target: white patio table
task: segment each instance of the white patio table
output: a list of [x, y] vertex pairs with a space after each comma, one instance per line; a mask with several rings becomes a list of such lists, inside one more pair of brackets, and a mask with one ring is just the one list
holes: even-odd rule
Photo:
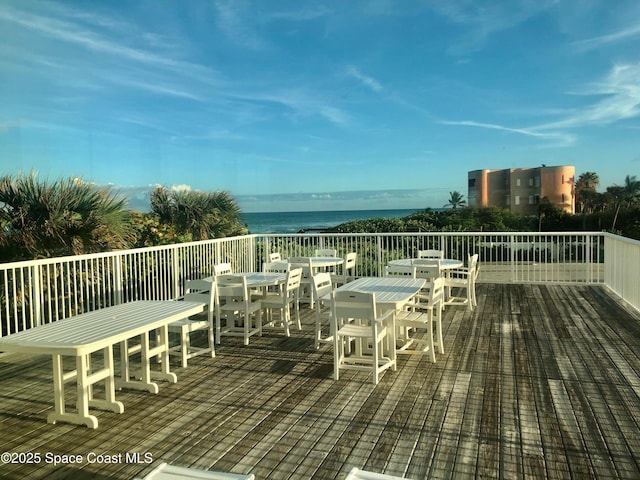
[[418, 293], [424, 286], [426, 280], [422, 279], [387, 277], [362, 277], [339, 287], [336, 291], [353, 291], [367, 293], [375, 293], [375, 300], [378, 307], [382, 310], [388, 310], [390, 309], [399, 310]]
[[[286, 279], [286, 273], [272, 272], [240, 272], [240, 273], [229, 274], [233, 276], [242, 276], [246, 278], [248, 287], [251, 288], [264, 287], [282, 284]], [[203, 280], [212, 281], [214, 277], [208, 277]]]
[[[89, 406], [120, 413], [124, 412], [124, 405], [115, 399], [115, 386], [145, 389], [157, 393], [157, 385], [151, 382], [150, 358], [159, 354], [162, 371], [153, 373], [153, 377], [159, 376], [175, 383], [178, 379], [169, 370], [168, 341], [168, 324], [180, 319], [203, 311], [204, 303], [176, 301], [134, 301], [85, 313], [10, 335], [0, 339], [0, 351], [25, 353], [37, 355], [51, 355], [53, 360], [54, 410], [46, 418], [49, 423], [63, 421], [75, 424], [83, 424], [91, 428], [98, 428], [98, 419], [89, 413]], [[142, 381], [132, 381], [128, 379], [129, 359], [126, 341], [139, 335], [142, 342], [137, 351], [141, 352]], [[66, 412], [64, 385], [74, 380], [77, 384], [77, 413]], [[115, 379], [112, 345], [123, 342], [122, 380]], [[93, 398], [93, 385], [104, 380], [105, 400]], [[102, 351], [103, 364], [101, 369], [92, 369], [91, 354]], [[64, 372], [63, 367], [63, 356], [75, 357], [75, 370]], [[160, 328], [157, 345], [151, 349], [149, 343], [149, 333]]]
[[[335, 291], [351, 291], [365, 293], [374, 293], [377, 308], [381, 313], [386, 310], [391, 310], [398, 311], [414, 297], [419, 293], [420, 289], [424, 287], [426, 280], [421, 279], [394, 277], [362, 277], [339, 287]], [[395, 315], [392, 315], [389, 327], [389, 331], [392, 336], [391, 345], [396, 345], [396, 336]], [[358, 355], [368, 347], [360, 344], [356, 344], [356, 354]], [[395, 351], [389, 354], [395, 359]]]
[[458, 268], [463, 266], [463, 262], [459, 260], [455, 259], [423, 259], [411, 258], [409, 259], [404, 259], [392, 260], [388, 262], [389, 265], [400, 266], [410, 266], [422, 264], [424, 265], [435, 264], [439, 265], [440, 270], [445, 270]]

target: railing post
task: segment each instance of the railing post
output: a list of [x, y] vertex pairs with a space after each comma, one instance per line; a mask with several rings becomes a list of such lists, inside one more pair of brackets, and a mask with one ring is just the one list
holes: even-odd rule
[[123, 259], [121, 254], [117, 254], [112, 257], [113, 285], [114, 290], [113, 301], [115, 305], [123, 303], [123, 299], [124, 291], [123, 286], [124, 282], [122, 265]]
[[179, 296], [181, 279], [185, 277], [185, 272], [181, 272], [180, 266], [178, 250], [178, 246], [176, 246], [170, 250], [172, 256], [171, 261], [173, 273], [172, 277], [173, 283], [172, 287], [173, 291], [167, 296], [172, 299], [177, 299]]
[[42, 325], [42, 313], [44, 301], [42, 297], [42, 272], [41, 265], [37, 264], [31, 268], [32, 276], [31, 294], [33, 307], [32, 316], [32, 326], [38, 326]]

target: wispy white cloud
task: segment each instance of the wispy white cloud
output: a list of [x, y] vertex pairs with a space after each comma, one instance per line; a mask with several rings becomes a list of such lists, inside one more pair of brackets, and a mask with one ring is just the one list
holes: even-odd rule
[[504, 131], [539, 138], [546, 140], [555, 140], [567, 145], [572, 143], [576, 140], [574, 136], [566, 133], [558, 132], [547, 132], [538, 130], [535, 128], [519, 128], [509, 127], [497, 124], [485, 123], [474, 121], [466, 120], [464, 121], [440, 121], [439, 123], [446, 125], [474, 127]]
[[623, 120], [640, 116], [640, 63], [634, 64], [623, 64], [615, 66], [604, 79], [589, 86], [584, 90], [583, 95], [595, 96], [603, 98], [561, 119], [536, 127], [540, 129], [563, 128], [572, 128], [590, 125], [608, 125]]
[[372, 77], [364, 75], [357, 67], [353, 66], [349, 66], [347, 69], [347, 75], [348, 75], [358, 80], [363, 84], [374, 92], [379, 93], [383, 91], [383, 86], [377, 80]]
[[447, 125], [466, 126], [499, 130], [535, 137], [545, 140], [556, 140], [568, 145], [575, 141], [576, 136], [560, 130], [581, 128], [588, 126], [605, 126], [628, 119], [640, 117], [640, 63], [635, 64], [623, 64], [613, 67], [605, 78], [586, 87], [580, 94], [600, 98], [595, 101], [587, 104], [583, 107], [570, 110], [558, 110], [562, 115], [556, 120], [523, 128], [515, 128], [502, 125], [469, 120], [459, 121], [441, 121], [440, 123]]
[[217, 25], [230, 41], [237, 45], [256, 50], [263, 50], [268, 48], [268, 42], [258, 34], [256, 29], [251, 25], [250, 20], [256, 18], [255, 13], [244, 2], [233, 0], [226, 0], [224, 1], [218, 1], [214, 4], [218, 14]]
[[557, 4], [557, 0], [513, 0], [505, 2], [480, 2], [472, 0], [453, 0], [451, 1], [436, 1], [431, 4], [432, 8], [440, 15], [453, 23], [464, 27], [465, 32], [458, 41], [449, 48], [449, 53], [460, 54], [481, 49], [488, 38], [495, 34], [512, 28], [547, 10]]
[[582, 50], [592, 50], [623, 41], [630, 40], [640, 36], [640, 22], [612, 33], [574, 42], [573, 45]]
[[[201, 80], [209, 82], [215, 75], [211, 69], [198, 64], [175, 59], [170, 55], [162, 55], [140, 48], [135, 48], [117, 41], [117, 36], [107, 37], [95, 31], [84, 29], [81, 24], [66, 20], [62, 18], [52, 18], [16, 10], [0, 9], [0, 18], [4, 20], [38, 32], [55, 40], [70, 43], [90, 51], [109, 55], [148, 66], [167, 69], [175, 73], [194, 76]], [[113, 21], [105, 20], [103, 25], [113, 25]]]

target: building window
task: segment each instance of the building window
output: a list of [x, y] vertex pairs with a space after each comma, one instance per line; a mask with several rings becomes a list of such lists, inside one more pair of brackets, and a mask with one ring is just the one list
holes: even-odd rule
[[519, 187], [521, 186], [520, 179], [518, 179], [520, 178], [516, 179], [516, 186]]
[[520, 205], [520, 196], [516, 195], [514, 198], [514, 204], [516, 205]]
[[533, 205], [534, 203], [534, 197], [533, 195], [529, 195], [528, 201], [529, 199], [529, 205]]
[[533, 185], [534, 180], [533, 178], [529, 178], [529, 186], [532, 187]]
[[476, 179], [474, 178], [469, 178], [468, 181], [468, 187], [473, 188], [471, 187], [475, 187]]

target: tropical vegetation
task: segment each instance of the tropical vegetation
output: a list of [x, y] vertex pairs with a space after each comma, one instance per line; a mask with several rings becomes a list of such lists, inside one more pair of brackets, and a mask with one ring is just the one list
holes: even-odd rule
[[127, 248], [136, 242], [125, 199], [120, 198], [107, 189], [98, 187], [75, 178], [50, 182], [39, 180], [34, 173], [27, 175], [5, 176], [0, 179], [0, 258], [5, 261], [72, 255]]
[[[184, 242], [239, 235], [249, 233], [240, 220], [240, 208], [228, 192], [221, 191], [209, 192], [173, 190], [160, 185], [150, 193], [151, 213], [126, 210], [126, 200], [109, 190], [76, 178], [50, 182], [39, 180], [35, 174], [26, 175], [0, 177], [0, 261], [4, 262], [71, 255]], [[468, 207], [461, 193], [453, 190], [445, 209], [418, 211], [404, 218], [359, 220], [338, 225], [328, 231], [347, 233], [463, 231], [608, 231], [640, 240], [640, 182], [636, 176], [627, 175], [621, 185], [608, 186], [602, 194], [596, 191], [600, 183], [596, 172], [585, 172], [579, 176], [575, 183], [576, 214], [572, 215], [556, 208], [543, 198], [537, 215], [521, 215], [493, 208], [476, 209]]]
[[6, 176], [0, 178], [0, 261], [5, 262], [91, 253], [232, 236], [248, 232], [239, 219], [240, 210], [235, 201], [227, 192], [214, 192], [174, 191], [160, 186], [151, 193], [152, 212], [148, 213], [126, 210], [127, 201], [107, 188], [103, 188], [76, 178], [53, 181], [40, 180], [34, 172], [28, 175]]

